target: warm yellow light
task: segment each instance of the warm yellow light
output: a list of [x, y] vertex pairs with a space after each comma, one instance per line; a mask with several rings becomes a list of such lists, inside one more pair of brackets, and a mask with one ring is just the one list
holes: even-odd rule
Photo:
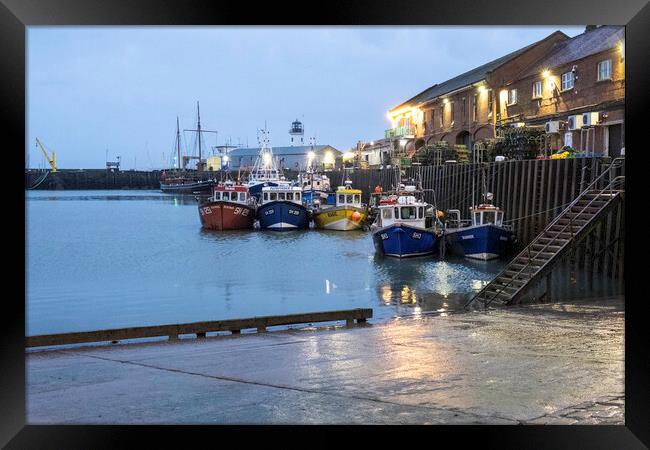
[[625, 57], [625, 45], [624, 41], [620, 41], [618, 45], [620, 53], [621, 53], [621, 58], [624, 59]]
[[331, 151], [327, 151], [329, 152], [326, 152], [323, 159], [323, 163], [328, 164], [333, 164], [334, 162], [334, 157]]
[[482, 94], [486, 92], [487, 91], [487, 87], [486, 89], [485, 85], [480, 85], [478, 88], [479, 95], [480, 94]]
[[268, 153], [264, 153], [263, 157], [263, 161], [266, 167], [267, 166], [271, 163], [271, 155]]
[[308, 152], [308, 158], [309, 160], [313, 160], [315, 157], [315, 153], [313, 151], [309, 151], [311, 152]]
[[443, 104], [447, 105], [449, 103], [449, 99], [448, 98], [444, 98], [443, 100]]
[[542, 72], [542, 76], [545, 80], [546, 79], [550, 76], [550, 71], [547, 69]]
[[346, 152], [342, 155], [342, 159], [344, 160], [348, 160], [354, 158], [354, 153], [352, 152]]

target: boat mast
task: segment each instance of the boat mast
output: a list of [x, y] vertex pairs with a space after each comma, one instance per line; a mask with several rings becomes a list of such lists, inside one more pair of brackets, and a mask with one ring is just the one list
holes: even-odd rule
[[217, 134], [217, 131], [207, 130], [202, 130], [200, 120], [200, 110], [199, 103], [197, 100], [197, 129], [187, 130], [183, 131], [188, 131], [197, 132], [197, 136], [199, 149], [199, 153], [197, 166], [197, 170], [200, 174], [202, 171], [203, 165], [202, 156], [201, 133], [213, 133]]
[[198, 121], [197, 125], [198, 135], [199, 158], [199, 165], [201, 165], [202, 154], [201, 141], [201, 135], [200, 112], [199, 103], [197, 100], [197, 113]]
[[180, 144], [180, 138], [179, 119], [177, 115], [177, 158], [178, 156], [177, 162], [178, 168], [180, 171], [181, 167], [181, 163]]

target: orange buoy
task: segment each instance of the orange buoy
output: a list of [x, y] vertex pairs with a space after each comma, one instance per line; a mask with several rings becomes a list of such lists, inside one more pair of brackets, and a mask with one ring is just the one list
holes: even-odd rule
[[354, 211], [351, 216], [352, 220], [355, 221], [355, 222], [360, 220], [361, 219], [361, 215], [358, 211]]
[[382, 191], [382, 189], [380, 185], [377, 185], [374, 190], [375, 193], [381, 193]]

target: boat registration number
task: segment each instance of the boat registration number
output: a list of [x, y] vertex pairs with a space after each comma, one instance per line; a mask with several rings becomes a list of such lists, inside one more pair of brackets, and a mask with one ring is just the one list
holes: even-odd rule
[[268, 209], [270, 210], [265, 211], [265, 215], [269, 215], [274, 213], [274, 210], [272, 209]]
[[238, 207], [236, 207], [234, 211], [234, 214], [237, 215], [247, 216], [249, 211], [249, 210], [244, 208]]
[[382, 239], [383, 240], [387, 240], [389, 237], [387, 233], [381, 233], [380, 236]]
[[414, 232], [412, 236], [414, 238], [412, 239], [420, 240], [422, 235], [420, 234], [422, 233]]
[[210, 207], [208, 206], [209, 207], [205, 207], [201, 208], [201, 214], [204, 215], [211, 214], [212, 211]]
[[289, 209], [288, 212], [289, 214], [297, 216], [301, 213], [297, 210], [293, 210]]

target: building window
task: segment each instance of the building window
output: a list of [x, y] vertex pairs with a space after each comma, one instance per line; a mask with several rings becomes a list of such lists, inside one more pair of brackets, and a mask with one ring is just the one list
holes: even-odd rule
[[561, 82], [561, 91], [566, 91], [572, 89], [574, 86], [574, 76], [573, 72], [568, 72], [563, 74], [562, 73]]
[[488, 92], [488, 103], [487, 107], [488, 111], [488, 117], [490, 117], [492, 116], [493, 104], [493, 93], [492, 89], [489, 89]]
[[476, 122], [478, 118], [478, 94], [474, 94], [473, 101], [473, 121]]
[[508, 105], [513, 105], [517, 103], [517, 89], [510, 89], [508, 92]]
[[598, 63], [598, 81], [612, 79], [612, 63], [611, 59], [607, 59], [609, 60], [602, 61]]
[[533, 91], [532, 98], [541, 98], [542, 96], [542, 81], [537, 81], [533, 83]]

